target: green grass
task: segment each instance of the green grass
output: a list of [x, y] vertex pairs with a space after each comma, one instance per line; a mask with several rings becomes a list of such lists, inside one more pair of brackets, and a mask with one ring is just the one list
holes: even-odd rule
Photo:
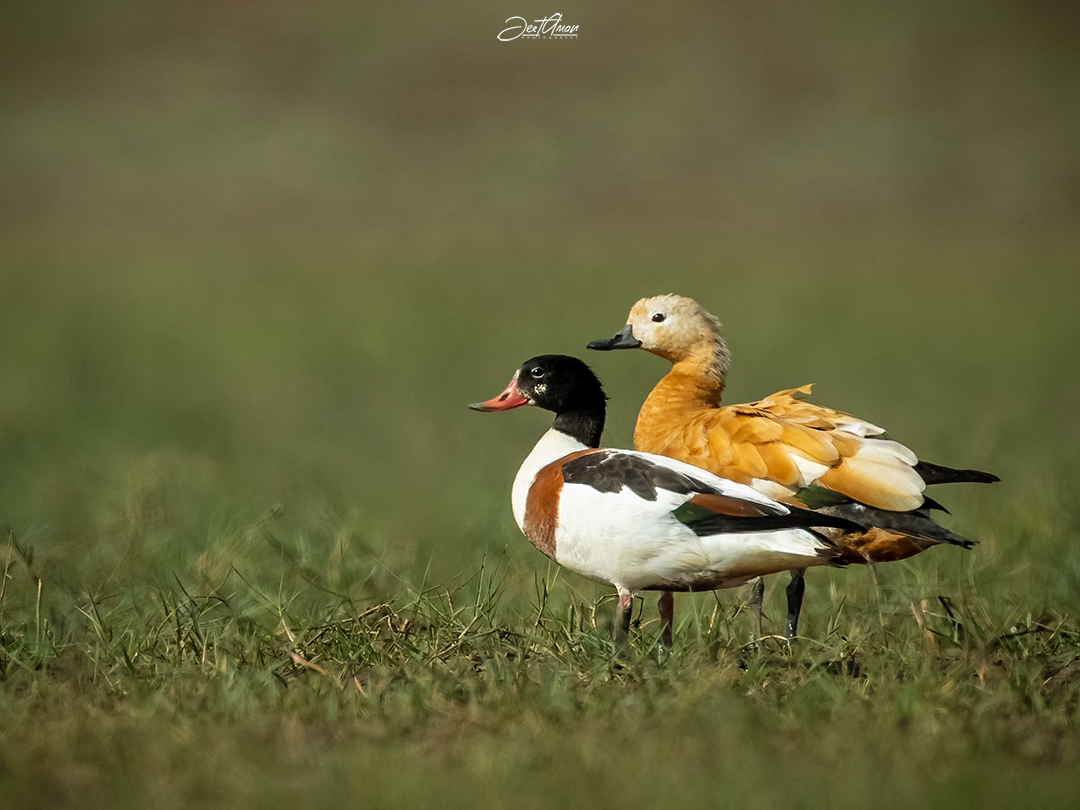
[[[254, 249], [241, 263], [266, 265], [270, 281], [260, 284], [231, 267], [237, 255], [206, 248], [187, 257], [182, 272], [146, 276], [141, 269], [173, 255], [165, 243], [120, 267], [116, 255], [80, 252], [87, 276], [64, 269], [50, 251], [15, 254], [22, 266], [51, 271], [15, 276], [22, 300], [5, 307], [3, 442], [4, 576], [0, 607], [0, 694], [4, 719], [0, 772], [10, 806], [282, 806], [303, 801], [399, 806], [576, 802], [711, 805], [718, 795], [759, 808], [786, 804], [997, 806], [1033, 801], [1068, 807], [1077, 792], [1080, 694], [1080, 589], [1073, 426], [1027, 419], [1026, 402], [1047, 403], [1076, 382], [1057, 378], [1073, 344], [1053, 338], [1064, 295], [1008, 295], [1015, 279], [977, 248], [984, 309], [955, 307], [948, 350], [933, 367], [922, 359], [942, 341], [917, 329], [962, 295], [921, 303], [920, 285], [896, 284], [894, 301], [915, 320], [906, 350], [879, 339], [876, 369], [834, 349], [861, 351], [859, 317], [820, 328], [821, 351], [788, 353], [753, 335], [753, 317], [728, 318], [743, 397], [817, 376], [820, 400], [876, 418], [937, 460], [993, 468], [1004, 483], [946, 492], [956, 528], [983, 541], [973, 552], [944, 548], [877, 570], [811, 571], [803, 642], [746, 647], [747, 619], [737, 592], [681, 597], [676, 649], [658, 658], [653, 600], [640, 607], [633, 648], [620, 657], [612, 644], [613, 599], [606, 589], [556, 571], [520, 537], [508, 513], [509, 478], [548, 420], [543, 413], [479, 416], [463, 406], [500, 389], [523, 356], [539, 351], [572, 351], [619, 325], [625, 300], [595, 312], [589, 300], [559, 310], [565, 326], [553, 329], [543, 300], [506, 333], [505, 308], [474, 305], [501, 264], [468, 247], [445, 246], [446, 262], [478, 275], [405, 293], [397, 280], [350, 276], [347, 265], [384, 261], [377, 246], [343, 255]], [[613, 443], [627, 443], [636, 403], [662, 369], [645, 355], [592, 358], [610, 382]], [[648, 269], [613, 247], [610, 270], [646, 286]], [[1042, 336], [991, 334], [1008, 318], [1044, 318]], [[566, 262], [554, 275], [572, 279], [582, 259], [536, 247], [531, 262]], [[716, 289], [735, 315], [754, 298], [736, 282]], [[772, 317], [798, 324], [803, 302], [781, 296]], [[780, 626], [782, 587], [770, 587], [769, 627]], [[422, 274], [422, 260], [407, 252], [396, 260]], [[1014, 344], [1030, 340], [1038, 368]], [[857, 278], [834, 269], [837, 288]], [[985, 359], [986, 340], [1002, 349]]]
[[[1062, 4], [1027, 11], [1006, 2], [864, 10], [696, 2], [661, 14], [641, 3], [566, 5], [563, 18], [582, 25], [578, 43], [496, 43], [507, 10], [420, 2], [411, 15], [332, 3], [158, 7], [115, 0], [86, 15], [46, 3], [15, 4], [0, 34], [0, 725], [0, 802], [6, 807], [564, 806], [943, 807], [1074, 807], [1080, 792], [1080, 499], [1076, 307], [1080, 301], [1075, 22]], [[876, 421], [932, 462], [994, 470], [1001, 484], [943, 491], [950, 527], [981, 542], [972, 552], [944, 547], [878, 570], [810, 571], [801, 640], [748, 646], [746, 613], [738, 592], [679, 597], [675, 649], [660, 657], [653, 599], [638, 606], [632, 648], [616, 654], [609, 589], [560, 572], [522, 539], [509, 514], [509, 481], [549, 419], [543, 412], [479, 415], [464, 406], [500, 391], [520, 361], [542, 352], [574, 353], [618, 329], [635, 299], [667, 290], [695, 296], [723, 319], [734, 356], [729, 402], [813, 381], [815, 401]], [[612, 396], [607, 442], [628, 446], [637, 408], [665, 366], [643, 352], [588, 356]], [[784, 576], [767, 593], [767, 628], [781, 626]]]

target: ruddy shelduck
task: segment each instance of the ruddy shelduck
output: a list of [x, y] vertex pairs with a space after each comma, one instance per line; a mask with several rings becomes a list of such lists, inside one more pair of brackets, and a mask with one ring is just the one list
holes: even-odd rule
[[746, 485], [715, 476], [706, 470], [666, 457], [636, 451], [598, 448], [606, 416], [606, 399], [600, 381], [584, 362], [565, 355], [542, 355], [522, 363], [505, 390], [495, 398], [468, 406], [477, 411], [504, 411], [530, 404], [554, 412], [556, 419], [519, 468], [512, 487], [512, 508], [518, 527], [539, 550], [565, 568], [590, 579], [614, 585], [618, 594], [617, 637], [624, 640], [630, 625], [633, 596], [640, 591], [704, 591], [738, 586], [760, 575], [796, 568], [841, 563], [839, 548], [811, 527], [831, 527], [842, 532], [861, 529], [849, 519], [784, 505]]
[[[871, 563], [900, 560], [942, 543], [969, 548], [973, 542], [938, 525], [928, 511], [944, 508], [923, 493], [928, 484], [955, 482], [996, 482], [997, 476], [975, 470], [957, 470], [921, 461], [909, 448], [888, 438], [882, 428], [851, 415], [807, 402], [810, 386], [780, 391], [756, 403], [720, 406], [731, 357], [718, 320], [693, 299], [672, 294], [640, 299], [631, 310], [626, 324], [614, 337], [589, 343], [589, 348], [601, 350], [640, 348], [668, 360], [673, 366], [648, 396], [640, 410], [634, 433], [634, 449], [670, 457], [707, 470], [727, 480], [745, 484], [778, 501], [849, 518], [866, 527], [864, 531], [834, 535], [842, 559], [849, 563]], [[788, 590], [787, 637], [796, 635], [804, 586], [802, 571], [795, 567]], [[755, 634], [760, 634], [762, 586], [758, 582], [750, 595]], [[672, 616], [671, 593], [661, 595], [661, 617]]]

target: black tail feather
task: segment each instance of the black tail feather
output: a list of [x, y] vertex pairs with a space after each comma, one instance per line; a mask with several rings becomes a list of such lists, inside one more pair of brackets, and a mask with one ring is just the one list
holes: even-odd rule
[[915, 471], [919, 474], [927, 485], [946, 483], [994, 483], [1000, 481], [999, 477], [991, 473], [970, 469], [956, 469], [920, 460], [914, 467]]
[[924, 495], [924, 501], [921, 509], [926, 510], [937, 510], [945, 513], [946, 514], [952, 514], [944, 505], [934, 499]]

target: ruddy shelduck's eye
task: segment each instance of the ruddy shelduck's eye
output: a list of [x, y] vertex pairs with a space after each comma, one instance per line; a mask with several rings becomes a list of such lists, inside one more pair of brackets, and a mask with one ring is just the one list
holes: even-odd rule
[[544, 369], [541, 367], [534, 367], [530, 372], [532, 377], [535, 379], [539, 379], [543, 377], [545, 373]]
[[664, 322], [666, 318], [665, 314], [661, 312], [657, 312], [652, 315], [652, 321], [658, 323]]

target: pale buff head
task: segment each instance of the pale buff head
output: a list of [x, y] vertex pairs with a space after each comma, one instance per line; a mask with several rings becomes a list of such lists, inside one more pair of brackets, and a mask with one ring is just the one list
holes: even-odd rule
[[691, 298], [670, 294], [641, 299], [631, 309], [627, 323], [635, 339], [641, 342], [641, 348], [675, 363], [694, 358], [711, 363], [721, 376], [726, 375], [730, 362], [728, 349], [721, 336], [721, 325], [718, 319]]

